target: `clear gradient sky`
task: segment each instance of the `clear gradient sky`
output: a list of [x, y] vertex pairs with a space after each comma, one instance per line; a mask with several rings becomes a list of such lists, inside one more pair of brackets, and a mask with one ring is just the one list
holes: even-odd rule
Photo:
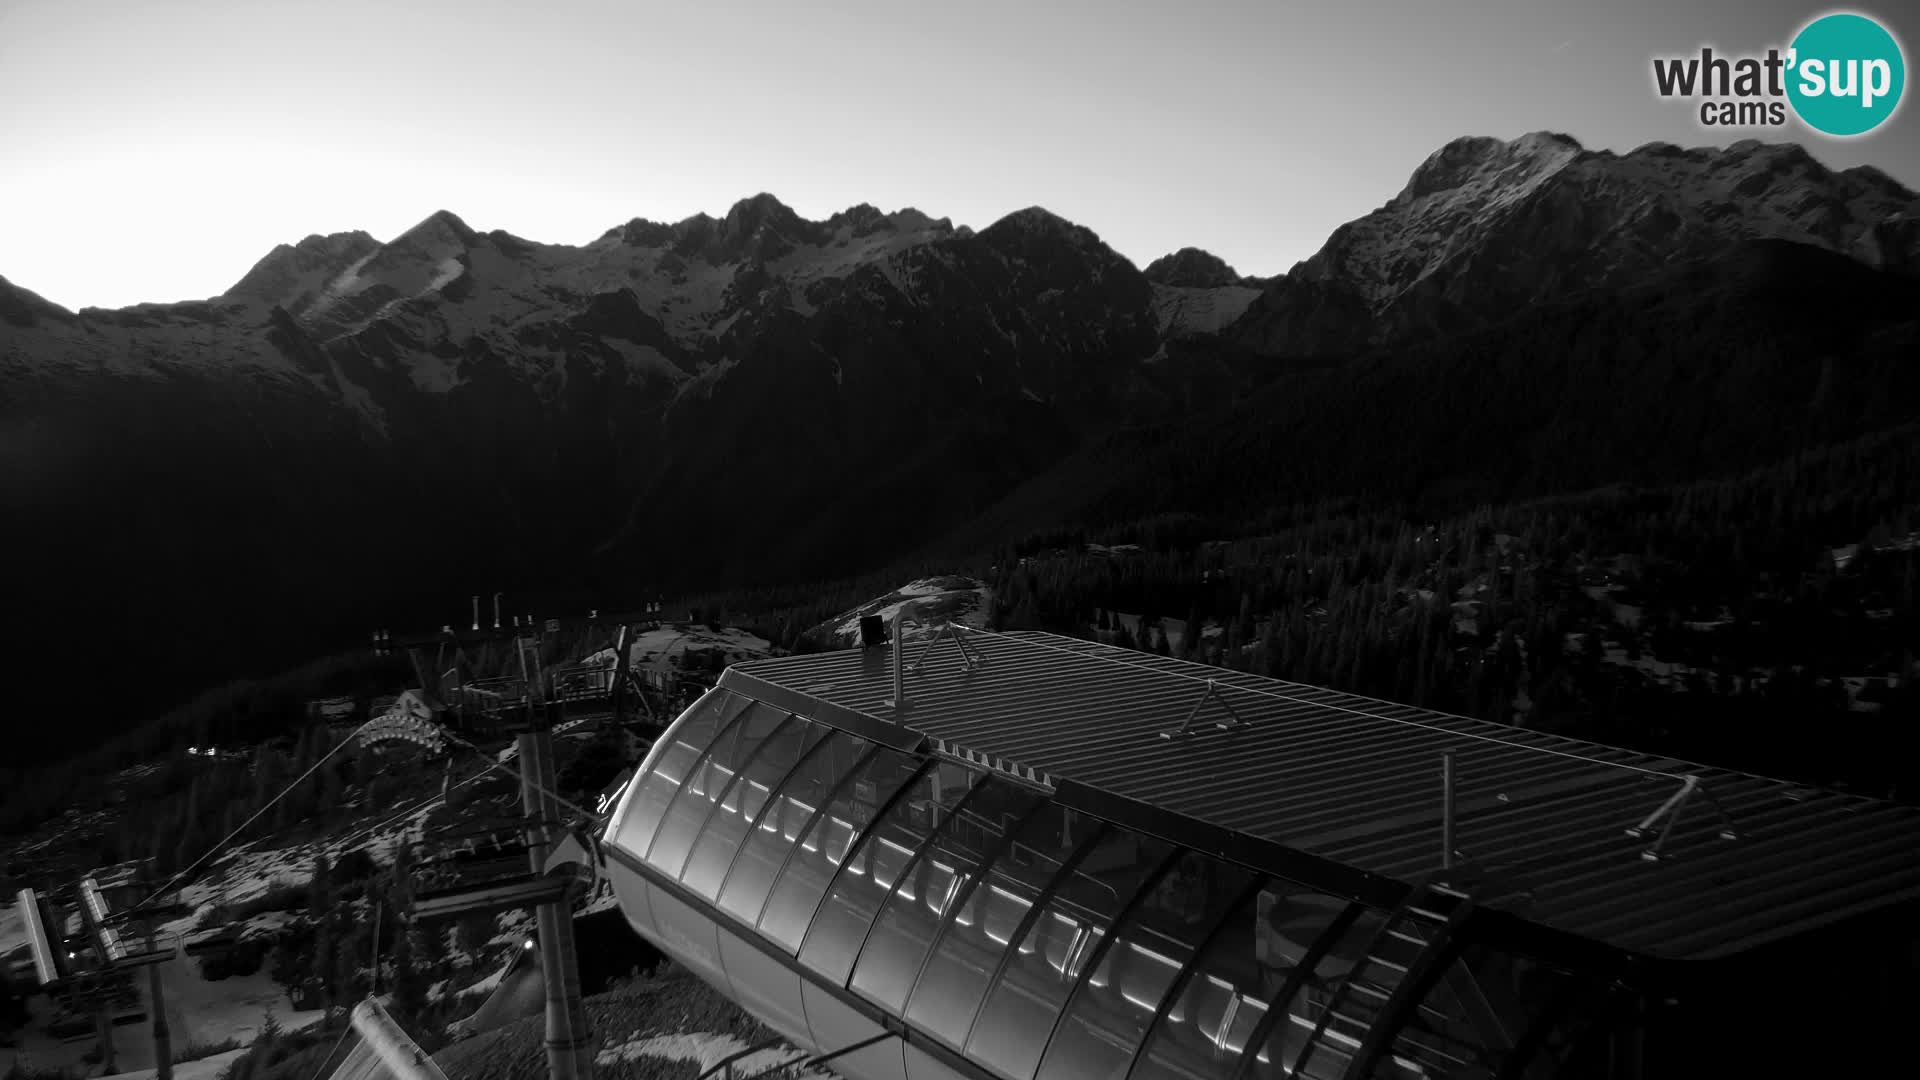
[[[277, 243], [357, 228], [387, 240], [438, 208], [533, 240], [581, 244], [634, 217], [671, 221], [767, 190], [810, 218], [866, 201], [889, 211], [909, 206], [977, 228], [1034, 203], [1085, 225], [1139, 265], [1188, 244], [1211, 249], [1245, 273], [1278, 274], [1317, 249], [1333, 228], [1386, 202], [1427, 154], [1457, 135], [1565, 131], [1589, 147], [1625, 151], [1652, 140], [1721, 145], [1732, 138], [1699, 128], [1691, 106], [1654, 97], [1648, 68], [1652, 55], [1779, 46], [1826, 5], [1759, 0], [1556, 0], [1261, 2], [807, 0], [510, 0], [0, 0], [0, 275], [69, 307], [202, 298], [222, 292]], [[1920, 111], [1910, 104], [1873, 135], [1838, 142], [1792, 127], [1737, 135], [1800, 140], [1833, 167], [1871, 163], [1920, 188]], [[1905, 3], [1854, 6], [1891, 24], [1913, 67], [1920, 20]]]

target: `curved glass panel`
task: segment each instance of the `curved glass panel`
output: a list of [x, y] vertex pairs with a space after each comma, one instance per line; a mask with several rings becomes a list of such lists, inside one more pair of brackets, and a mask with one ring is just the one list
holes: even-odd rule
[[852, 975], [850, 987], [899, 1015], [902, 1011], [944, 918], [968, 888], [980, 865], [1003, 846], [1006, 833], [1027, 817], [1045, 796], [1040, 792], [997, 777], [989, 777], [955, 813], [924, 853], [907, 879], [896, 889], [870, 931]]
[[682, 882], [695, 892], [710, 900], [714, 899], [736, 856], [741, 852], [746, 833], [767, 809], [774, 789], [831, 730], [795, 716], [768, 738], [741, 770], [740, 777], [702, 827], [682, 875]]
[[1115, 919], [1174, 849], [1167, 841], [1120, 829], [1111, 829], [1064, 876], [1012, 952], [973, 1025], [964, 1053], [1014, 1080], [1030, 1080], [1065, 1003]]
[[833, 877], [861, 833], [895, 794], [913, 777], [925, 762], [890, 748], [882, 748], [866, 759], [829, 799], [825, 810], [815, 816], [791, 851], [757, 924], [762, 934], [792, 952], [797, 950]]
[[1242, 900], [1255, 875], [1250, 871], [1189, 850], [1179, 860], [1114, 932], [1114, 939], [1090, 977], [1075, 992], [1049, 1044], [1037, 1076], [1042, 1080], [1114, 1080], [1123, 1076], [1162, 1003], [1193, 956], [1235, 903]]
[[751, 926], [757, 922], [769, 893], [799, 835], [839, 782], [852, 772], [874, 749], [873, 744], [843, 732], [833, 731], [811, 749], [781, 783], [750, 830], [721, 887], [717, 905], [723, 910]]
[[1012, 843], [955, 898], [932, 953], [908, 1000], [907, 1020], [958, 1050], [963, 1046], [990, 981], [1035, 904], [1064, 870], [1079, 846], [1098, 836], [1104, 826], [1050, 801], [1020, 826]]
[[1265, 1012], [1265, 1001], [1277, 987], [1274, 969], [1263, 962], [1258, 925], [1262, 912], [1271, 908], [1273, 891], [1265, 890], [1246, 897], [1214, 934], [1201, 953], [1165, 1015], [1159, 1020], [1140, 1052], [1131, 1076], [1143, 1080], [1201, 1080], [1228, 1075], [1241, 1055], [1256, 1019]]
[[716, 688], [696, 702], [658, 738], [639, 774], [631, 782], [610, 839], [624, 850], [641, 857], [648, 851], [661, 819], [689, 770], [709, 748], [726, 717], [733, 715], [727, 707], [734, 698], [730, 692]]
[[1374, 1075], [1384, 1077], [1420, 1072], [1447, 1077], [1485, 1077], [1493, 1075], [1495, 1063], [1503, 1062], [1524, 1036], [1576, 983], [1556, 969], [1478, 945], [1469, 945], [1438, 979], [1418, 1008], [1412, 1011], [1396, 1035], [1387, 1060], [1375, 1069]]
[[744, 698], [747, 703], [740, 715], [716, 740], [712, 749], [693, 769], [666, 814], [646, 860], [677, 881], [692, 846], [716, 805], [732, 797], [738, 772], [761, 744], [790, 719], [787, 710]]
[[941, 759], [917, 778], [883, 815], [837, 873], [807, 932], [798, 956], [803, 964], [837, 985], [845, 983], [874, 918], [895, 889], [916, 865], [919, 853], [942, 823], [951, 819], [954, 808], [965, 800], [981, 774], [958, 763]]
[[[1295, 1075], [1290, 1071], [1300, 1056], [1344, 975], [1362, 958], [1385, 916], [1370, 910], [1355, 920], [1329, 947], [1310, 971], [1302, 971], [1299, 988], [1290, 1001], [1280, 1003], [1282, 1013], [1266, 1024], [1269, 1002], [1237, 1004], [1265, 1026], [1265, 1033], [1257, 1039], [1249, 1075], [1252, 1080], [1278, 1080]], [[1256, 954], [1271, 995], [1283, 985], [1319, 939], [1349, 905], [1348, 901], [1285, 882], [1263, 892], [1256, 919]], [[1339, 1077], [1346, 1069], [1357, 1046], [1351, 1014], [1331, 1017], [1300, 1077]], [[1234, 1021], [1251, 1033], [1255, 1022]]]

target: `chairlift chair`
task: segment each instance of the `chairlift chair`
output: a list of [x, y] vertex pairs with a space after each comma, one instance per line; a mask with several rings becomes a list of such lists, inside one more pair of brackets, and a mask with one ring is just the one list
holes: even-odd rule
[[436, 831], [424, 840], [433, 852], [418, 861], [412, 869], [413, 914], [425, 918], [548, 903], [565, 898], [577, 884], [568, 877], [535, 872], [531, 865], [528, 833], [538, 829], [551, 835], [558, 832], [558, 823], [525, 817], [499, 816], [459, 822]]

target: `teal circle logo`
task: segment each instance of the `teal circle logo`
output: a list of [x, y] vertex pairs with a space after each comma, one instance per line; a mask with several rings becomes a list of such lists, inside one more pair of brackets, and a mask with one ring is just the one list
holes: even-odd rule
[[1821, 133], [1843, 137], [1863, 134], [1883, 124], [1897, 110], [1904, 88], [1904, 59], [1898, 42], [1878, 21], [1853, 13], [1834, 13], [1816, 19], [1803, 28], [1790, 44], [1788, 97], [1801, 120]]

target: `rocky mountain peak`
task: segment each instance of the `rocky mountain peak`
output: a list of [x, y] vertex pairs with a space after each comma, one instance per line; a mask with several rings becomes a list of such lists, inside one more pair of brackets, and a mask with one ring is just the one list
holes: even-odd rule
[[1530, 133], [1510, 141], [1484, 136], [1461, 137], [1451, 141], [1428, 157], [1414, 172], [1396, 201], [1409, 202], [1432, 195], [1460, 190], [1478, 182], [1511, 185], [1557, 170], [1584, 152], [1580, 144], [1570, 136], [1542, 131]]
[[800, 224], [801, 220], [797, 213], [770, 193], [762, 192], [738, 201], [732, 206], [723, 221], [729, 232], [748, 234], [763, 228], [790, 228]]
[[480, 235], [455, 214], [444, 209], [436, 211], [386, 245], [384, 250], [391, 252], [409, 251], [436, 257], [446, 257], [457, 252], [463, 252], [480, 243]]
[[[1634, 283], [1671, 265], [1701, 260], [1750, 240], [1781, 240], [1818, 247], [1882, 268], [1912, 266], [1918, 260], [1903, 221], [1920, 208], [1915, 195], [1876, 170], [1833, 172], [1800, 145], [1743, 140], [1723, 148], [1684, 149], [1665, 143], [1647, 144], [1625, 155], [1584, 149], [1569, 136], [1540, 131], [1509, 141], [1474, 136], [1450, 141], [1417, 166], [1403, 192], [1383, 207], [1336, 230], [1322, 248], [1289, 276], [1322, 285], [1367, 314], [1356, 322], [1354, 346], [1496, 319], [1531, 304]], [[1321, 292], [1276, 288], [1249, 316], [1273, 324], [1255, 336], [1267, 346], [1288, 335], [1273, 328], [1306, 325], [1295, 310], [1311, 298], [1316, 310], [1327, 308]]]
[[329, 278], [378, 250], [381, 244], [365, 231], [356, 230], [325, 235], [313, 234], [293, 245], [279, 244], [222, 295], [227, 299], [286, 305], [296, 304], [301, 295], [314, 293]]
[[1188, 247], [1162, 257], [1149, 264], [1143, 272], [1145, 277], [1154, 284], [1167, 286], [1209, 288], [1240, 284], [1243, 279], [1232, 267], [1219, 257], [1201, 249]]

